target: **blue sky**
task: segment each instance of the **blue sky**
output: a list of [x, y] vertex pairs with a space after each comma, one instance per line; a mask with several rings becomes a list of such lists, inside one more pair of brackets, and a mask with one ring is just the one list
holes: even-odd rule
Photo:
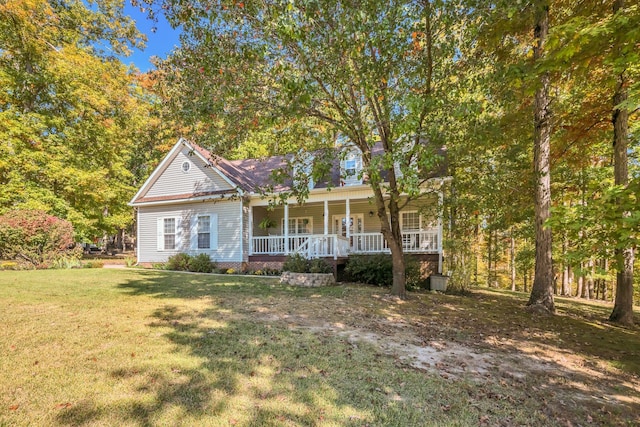
[[[133, 6], [127, 1], [125, 4], [125, 13], [135, 20], [138, 30], [146, 35], [148, 39], [144, 52], [135, 48], [130, 56], [121, 58], [122, 62], [126, 64], [133, 63], [140, 71], [145, 72], [154, 68], [149, 59], [153, 56], [157, 56], [163, 58], [173, 50], [174, 46], [179, 45], [179, 30], [173, 30], [163, 16], [158, 16], [158, 21], [157, 23], [147, 19], [145, 14], [140, 12], [139, 8]], [[152, 32], [153, 27], [157, 28], [156, 32]]]

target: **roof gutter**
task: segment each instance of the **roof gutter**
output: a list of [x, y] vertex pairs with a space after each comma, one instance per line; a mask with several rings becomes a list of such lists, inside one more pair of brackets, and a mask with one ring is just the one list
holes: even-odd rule
[[164, 200], [145, 202], [129, 202], [128, 205], [134, 207], [157, 206], [161, 205], [176, 204], [182, 204], [196, 202], [204, 202], [210, 200], [224, 199], [233, 200], [233, 198], [241, 198], [244, 194], [240, 191], [237, 193], [230, 193], [218, 195], [211, 195], [188, 198], [183, 199], [169, 200]]

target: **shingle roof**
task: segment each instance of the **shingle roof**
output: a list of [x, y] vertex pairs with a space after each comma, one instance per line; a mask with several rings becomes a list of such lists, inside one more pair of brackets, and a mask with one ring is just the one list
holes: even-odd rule
[[[274, 183], [272, 174], [273, 170], [285, 169], [293, 158], [293, 155], [281, 156], [275, 156], [259, 159], [228, 160], [220, 156], [216, 155], [194, 143], [188, 142], [202, 157], [207, 159], [241, 189], [247, 192], [259, 192], [268, 188], [275, 192], [284, 191], [290, 189], [292, 185], [292, 179], [288, 178], [281, 183]], [[315, 188], [324, 188], [340, 185], [340, 160], [338, 155], [332, 157], [333, 162], [329, 179], [315, 184]], [[429, 177], [446, 176], [446, 161], [442, 161], [437, 170], [430, 172]], [[370, 150], [373, 157], [383, 154], [384, 150], [381, 144], [377, 144]], [[446, 148], [442, 147], [436, 151], [446, 159]]]

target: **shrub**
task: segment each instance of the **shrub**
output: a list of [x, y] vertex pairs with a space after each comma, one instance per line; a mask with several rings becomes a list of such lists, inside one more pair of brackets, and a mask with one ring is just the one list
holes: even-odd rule
[[263, 273], [264, 275], [273, 276], [277, 276], [281, 275], [281, 270], [280, 270], [273, 268], [268, 268], [268, 267], [263, 269]]
[[249, 274], [255, 275], [266, 276], [279, 276], [281, 273], [281, 271], [277, 269], [266, 267], [262, 269], [258, 269], [251, 272]]
[[126, 257], [125, 260], [125, 265], [128, 267], [132, 267], [137, 263], [137, 259], [134, 257]]
[[424, 289], [428, 289], [428, 283], [427, 278], [423, 277], [420, 263], [416, 259], [412, 257], [405, 257], [405, 264], [406, 286], [408, 290]]
[[320, 258], [313, 258], [309, 263], [309, 273], [333, 273], [333, 267], [327, 263], [324, 259]]
[[189, 265], [192, 257], [185, 253], [179, 253], [170, 257], [167, 261], [164, 268], [167, 270], [182, 271], [189, 271]]
[[36, 268], [43, 268], [49, 266], [57, 259], [74, 252], [74, 232], [72, 224], [67, 221], [38, 210], [14, 210], [0, 216], [0, 258], [24, 261]]
[[82, 264], [79, 258], [74, 256], [64, 256], [57, 259], [53, 262], [53, 268], [60, 269], [64, 269], [81, 268]]
[[[345, 272], [350, 280], [357, 282], [370, 284], [378, 286], [391, 286], [393, 281], [392, 268], [393, 268], [391, 256], [387, 254], [376, 254], [374, 255], [354, 255], [350, 256], [345, 267]], [[408, 289], [426, 288], [426, 280], [422, 278], [422, 275], [419, 262], [412, 257], [405, 257], [405, 264], [406, 285]]]
[[210, 273], [216, 270], [216, 266], [215, 262], [212, 262], [208, 254], [204, 254], [204, 253], [193, 256], [186, 253], [179, 253], [170, 257], [169, 258], [162, 268], [166, 270], [195, 272], [206, 273]]
[[380, 286], [390, 286], [393, 280], [392, 273], [392, 264], [390, 255], [380, 254], [373, 255], [351, 255], [348, 259], [345, 269], [345, 273], [347, 273], [350, 280], [357, 282], [370, 284]]
[[83, 264], [83, 268], [103, 268], [104, 264], [104, 262], [102, 261], [89, 261]]
[[213, 272], [216, 267], [215, 264], [211, 260], [208, 254], [203, 253], [193, 257], [189, 260], [188, 267], [189, 271], [196, 272], [205, 273], [209, 273]]
[[[283, 265], [283, 271], [287, 271], [297, 273], [333, 273], [333, 267], [321, 258], [316, 258], [309, 260], [298, 254], [294, 254], [288, 256]], [[265, 274], [279, 274], [279, 270], [269, 269], [265, 269]]]
[[17, 262], [13, 261], [2, 261], [4, 262], [0, 262], [0, 270], [18, 270], [20, 266], [19, 265]]
[[291, 255], [287, 256], [287, 257], [283, 265], [283, 271], [286, 271], [298, 273], [305, 273], [309, 272], [309, 261], [300, 254], [296, 254]]
[[235, 274], [236, 272], [236, 270], [232, 268], [230, 268], [226, 270], [226, 274]]

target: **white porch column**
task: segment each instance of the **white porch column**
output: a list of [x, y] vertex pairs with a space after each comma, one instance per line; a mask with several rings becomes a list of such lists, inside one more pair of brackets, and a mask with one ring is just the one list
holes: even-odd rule
[[346, 240], [350, 242], [351, 233], [350, 230], [351, 226], [350, 217], [351, 216], [350, 211], [350, 200], [348, 196], [346, 199], [346, 210], [345, 214], [346, 218]]
[[253, 255], [254, 251], [253, 240], [253, 229], [254, 211], [253, 206], [249, 205], [248, 232], [248, 241], [249, 248], [248, 246], [249, 255]]
[[288, 226], [289, 218], [289, 210], [288, 203], [285, 203], [284, 206], [284, 239], [285, 251], [285, 255], [289, 255], [289, 238], [288, 240], [289, 234]]
[[325, 236], [329, 234], [328, 232], [329, 226], [329, 217], [328, 200], [325, 200], [324, 203], [324, 234]]
[[443, 270], [443, 246], [442, 239], [443, 235], [442, 228], [442, 219], [443, 211], [442, 213], [443, 203], [443, 193], [439, 191], [438, 196], [438, 233], [437, 237], [438, 243], [437, 241], [438, 247], [438, 274], [442, 274]]

